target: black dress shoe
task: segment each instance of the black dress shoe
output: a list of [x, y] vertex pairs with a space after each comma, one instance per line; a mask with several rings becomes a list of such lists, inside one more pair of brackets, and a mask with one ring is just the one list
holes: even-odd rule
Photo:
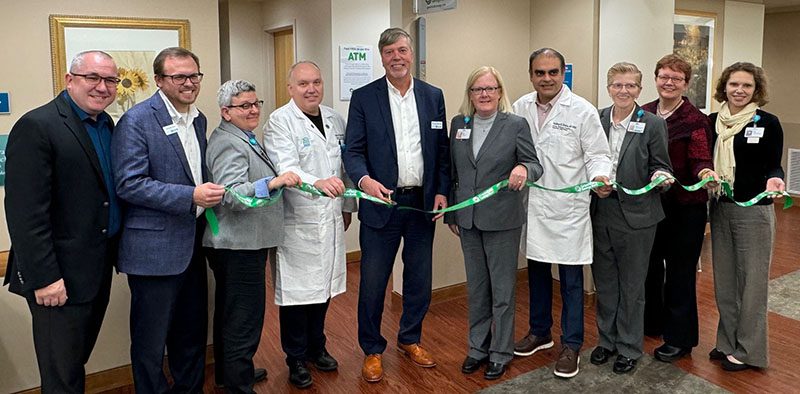
[[484, 372], [484, 378], [487, 380], [494, 380], [500, 378], [504, 373], [506, 369], [506, 365], [501, 363], [490, 362], [487, 366]]
[[719, 349], [713, 348], [709, 353], [709, 358], [710, 360], [721, 361], [726, 359], [727, 358], [725, 354], [718, 350]]
[[290, 383], [299, 388], [305, 388], [309, 387], [312, 383], [312, 378], [310, 372], [306, 366], [305, 362], [297, 360], [297, 361], [290, 362], [289, 367], [290, 372], [289, 379]]
[[313, 360], [313, 363], [316, 368], [321, 371], [335, 371], [338, 367], [338, 362], [328, 353], [326, 349], [323, 349], [319, 355]]
[[623, 374], [631, 372], [636, 366], [637, 360], [626, 357], [622, 355], [618, 355], [614, 363], [613, 368], [613, 372], [619, 374]]
[[756, 367], [746, 364], [740, 364], [734, 363], [730, 361], [726, 358], [722, 360], [721, 365], [723, 370], [730, 372], [737, 372], [742, 371]]
[[683, 348], [669, 345], [665, 343], [661, 346], [655, 349], [654, 353], [654, 357], [658, 360], [664, 362], [670, 363], [686, 355], [691, 354], [691, 348]]
[[613, 351], [600, 346], [597, 346], [592, 352], [590, 358], [591, 363], [595, 365], [601, 365], [606, 363], [610, 358], [612, 356], [616, 354], [616, 351]]
[[483, 359], [477, 359], [467, 356], [462, 364], [461, 371], [465, 374], [470, 374], [476, 371], [484, 364], [488, 362], [488, 357], [484, 357]]

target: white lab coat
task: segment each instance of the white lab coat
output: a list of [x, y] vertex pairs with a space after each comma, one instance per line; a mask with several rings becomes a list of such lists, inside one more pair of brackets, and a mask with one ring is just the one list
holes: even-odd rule
[[[601, 125], [597, 109], [585, 99], [573, 93], [564, 84], [559, 98], [548, 114], [542, 128], [538, 128], [538, 115], [535, 102], [536, 92], [524, 95], [513, 104], [514, 113], [526, 118], [530, 126], [538, 157], [544, 171], [537, 183], [549, 188], [561, 188], [588, 181], [599, 175], [609, 176], [612, 166], [608, 141]], [[590, 202], [590, 193], [569, 194], [529, 188], [526, 248], [526, 258], [544, 262], [572, 265], [590, 264], [592, 260], [592, 231], [589, 208]]]
[[[277, 246], [276, 260], [272, 265], [275, 293], [275, 304], [280, 305], [297, 305], [322, 303], [346, 290], [346, 258], [343, 220], [342, 215], [343, 203], [347, 212], [355, 211], [355, 201], [314, 196], [293, 188], [283, 190], [285, 228], [268, 230], [285, 232], [284, 244]], [[325, 137], [292, 100], [291, 101], [273, 112], [264, 128], [264, 144], [269, 156], [275, 163], [280, 174], [290, 170], [299, 175], [303, 182], [313, 185], [317, 180], [336, 176], [345, 180], [341, 159], [341, 146], [344, 142], [346, 122], [342, 116], [329, 107], [320, 105], [325, 131]]]

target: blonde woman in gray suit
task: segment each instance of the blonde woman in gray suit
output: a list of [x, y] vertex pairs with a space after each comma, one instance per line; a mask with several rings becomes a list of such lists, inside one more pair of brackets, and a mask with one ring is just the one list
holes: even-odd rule
[[494, 67], [482, 66], [473, 71], [467, 80], [464, 98], [459, 114], [452, 119], [450, 140], [453, 184], [449, 205], [468, 199], [502, 180], [509, 180], [508, 188], [500, 190], [495, 196], [475, 205], [447, 214], [445, 220], [453, 233], [460, 237], [465, 260], [469, 306], [469, 348], [467, 356], [462, 365], [462, 372], [469, 375], [488, 363], [483, 378], [490, 380], [500, 378], [513, 357], [515, 284], [521, 229], [526, 219], [525, 182], [538, 180], [543, 171], [537, 158], [529, 127], [525, 119], [510, 113], [511, 107], [501, 76]]
[[[208, 248], [208, 259], [216, 280], [214, 323], [215, 380], [218, 386], [224, 385], [228, 393], [254, 393], [253, 387], [256, 382], [266, 378], [266, 369], [254, 369], [253, 358], [259, 344], [264, 317], [265, 301], [265, 268], [268, 252], [283, 242], [283, 204], [281, 200], [270, 206], [250, 208], [240, 202], [230, 193], [226, 193], [221, 203], [214, 208], [219, 224], [219, 233], [215, 237], [207, 227], [202, 244]], [[218, 97], [222, 120], [209, 139], [206, 158], [213, 181], [218, 184], [229, 186], [236, 192], [245, 196], [262, 198], [274, 196], [276, 189], [300, 184], [300, 177], [289, 171], [280, 175], [253, 133], [259, 122], [263, 101], [259, 100], [253, 84], [242, 80], [232, 80], [223, 84], [219, 90]]]

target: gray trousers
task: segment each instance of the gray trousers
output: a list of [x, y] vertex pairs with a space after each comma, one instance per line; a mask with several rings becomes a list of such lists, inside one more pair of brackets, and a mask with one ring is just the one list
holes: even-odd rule
[[635, 229], [629, 226], [623, 216], [619, 200], [612, 198], [596, 200], [597, 205], [592, 218], [594, 247], [592, 269], [597, 295], [597, 308], [596, 319], [599, 336], [598, 345], [610, 350], [615, 350], [625, 357], [637, 359], [643, 355], [644, 312], [645, 302], [645, 281], [649, 264], [649, 258], [656, 232], [656, 225], [641, 229]]
[[712, 256], [716, 302], [719, 312], [719, 321], [717, 333], [716, 348], [724, 354], [732, 355], [738, 360], [753, 366], [764, 368], [768, 367], [768, 336], [767, 311], [769, 272], [775, 235], [775, 214], [773, 205], [759, 205], [748, 207], [740, 207], [732, 203], [712, 201], [711, 208]]
[[[464, 254], [467, 282], [469, 321], [469, 332], [468, 337], [469, 347], [468, 356], [477, 359], [483, 359], [489, 356], [490, 362], [507, 364], [513, 359], [513, 347], [515, 300], [515, 289], [521, 228], [502, 231], [482, 231], [475, 228], [471, 229], [459, 228], [462, 248]], [[491, 331], [494, 323], [494, 332]]]

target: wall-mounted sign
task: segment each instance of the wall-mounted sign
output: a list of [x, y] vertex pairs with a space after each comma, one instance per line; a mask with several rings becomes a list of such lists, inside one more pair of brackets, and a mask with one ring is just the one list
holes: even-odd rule
[[373, 60], [372, 47], [367, 45], [340, 45], [340, 68], [339, 72], [340, 80], [340, 101], [349, 101], [353, 91], [371, 82], [373, 78]]
[[565, 66], [564, 79], [563, 83], [567, 85], [567, 87], [571, 90], [573, 90], [573, 64], [568, 62]]
[[413, 5], [413, 12], [416, 14], [425, 14], [429, 13], [442, 11], [456, 9], [457, 7], [457, 0], [414, 0]]
[[0, 114], [10, 114], [10, 100], [9, 93], [7, 92], [0, 92]]

